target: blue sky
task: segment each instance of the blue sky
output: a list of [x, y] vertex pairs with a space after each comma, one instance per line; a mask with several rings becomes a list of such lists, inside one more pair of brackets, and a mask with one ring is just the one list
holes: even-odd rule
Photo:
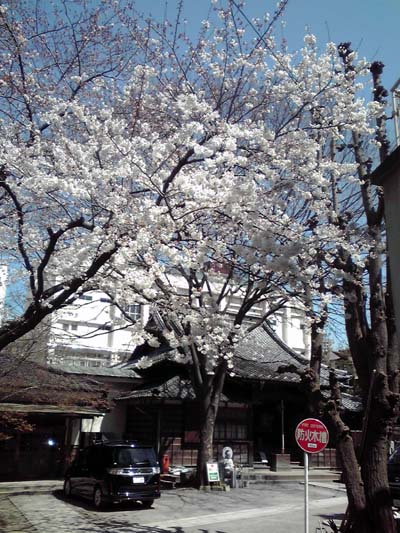
[[[290, 50], [294, 50], [302, 46], [302, 40], [307, 26], [316, 36], [321, 45], [328, 41], [336, 42], [351, 41], [354, 49], [358, 50], [360, 56], [365, 57], [369, 60], [381, 60], [386, 66], [383, 78], [386, 88], [390, 89], [400, 76], [399, 44], [400, 18], [400, 0], [289, 0], [284, 18], [286, 26], [282, 34], [286, 38]], [[209, 6], [209, 0], [184, 0], [184, 16], [187, 20], [188, 31], [195, 32], [200, 21], [206, 18]], [[246, 12], [251, 16], [260, 16], [266, 12], [274, 13], [276, 5], [276, 0], [246, 0]], [[151, 13], [157, 17], [163, 17], [166, 4], [164, 0], [136, 0], [136, 5], [139, 11], [145, 13]], [[178, 0], [167, 0], [167, 12], [169, 19], [174, 17]]]

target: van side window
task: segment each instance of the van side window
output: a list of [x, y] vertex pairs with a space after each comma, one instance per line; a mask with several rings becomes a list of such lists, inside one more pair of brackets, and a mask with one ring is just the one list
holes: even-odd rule
[[103, 449], [100, 447], [91, 447], [93, 448], [89, 448], [88, 461], [88, 465], [89, 469], [93, 472], [97, 472], [101, 471], [104, 467], [103, 460]]
[[87, 463], [88, 449], [87, 449], [80, 451], [77, 461], [77, 463], [80, 468], [85, 468], [87, 467]]
[[397, 448], [393, 454], [390, 459], [390, 462], [396, 464], [400, 464], [400, 447], [398, 448]]

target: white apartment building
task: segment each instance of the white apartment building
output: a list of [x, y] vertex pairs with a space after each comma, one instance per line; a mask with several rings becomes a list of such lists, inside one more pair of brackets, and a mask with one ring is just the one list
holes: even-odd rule
[[[110, 297], [99, 291], [93, 291], [81, 295], [73, 304], [52, 314], [50, 328], [48, 348], [48, 363], [53, 364], [60, 364], [78, 368], [82, 371], [89, 369], [93, 371], [102, 367], [111, 367], [128, 359], [135, 348], [134, 329], [119, 308], [111, 303]], [[270, 325], [280, 339], [292, 349], [306, 357], [310, 355], [310, 335], [308, 330], [305, 326], [305, 313], [301, 307], [287, 306], [274, 314], [269, 320]], [[149, 307], [133, 303], [123, 309], [133, 321], [145, 325], [149, 317]], [[253, 321], [265, 314], [265, 303], [253, 307], [246, 319], [245, 324]], [[240, 305], [240, 299], [237, 295], [222, 303], [228, 313], [234, 314]], [[179, 290], [185, 290], [181, 280], [175, 279], [176, 286], [182, 285]]]
[[[268, 323], [278, 337], [288, 346], [293, 350], [305, 357], [310, 358], [311, 342], [310, 332], [306, 325], [306, 318], [304, 309], [298, 301], [298, 306], [292, 305], [286, 305], [268, 318]], [[243, 324], [248, 325], [267, 313], [267, 303], [261, 303], [253, 306], [247, 314]], [[240, 304], [240, 299], [236, 296], [229, 300], [226, 304], [228, 312], [234, 313], [238, 311]]]
[[[113, 366], [129, 358], [135, 346], [133, 339], [133, 329], [132, 324], [118, 307], [112, 304], [110, 299], [106, 294], [99, 291], [93, 291], [81, 295], [74, 303], [52, 314], [51, 318], [48, 347], [48, 362], [52, 364], [61, 363], [68, 366], [95, 368]], [[134, 303], [123, 309], [133, 322], [139, 321], [143, 326], [148, 318], [148, 309]]]
[[311, 354], [311, 341], [310, 330], [306, 325], [305, 312], [301, 307], [285, 306], [283, 309], [274, 314], [270, 321], [270, 325], [278, 337], [293, 350], [309, 359]]

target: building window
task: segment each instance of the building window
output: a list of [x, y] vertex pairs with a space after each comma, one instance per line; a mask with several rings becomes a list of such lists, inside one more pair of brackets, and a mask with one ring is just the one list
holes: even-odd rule
[[61, 323], [62, 329], [65, 331], [77, 331], [78, 327], [78, 325], [77, 324]]
[[214, 440], [246, 440], [248, 437], [248, 429], [247, 424], [243, 423], [239, 423], [235, 421], [222, 421], [216, 423], [214, 434]]
[[141, 316], [141, 305], [139, 304], [132, 304], [127, 306], [126, 305], [125, 312], [129, 317], [132, 321], [136, 321], [140, 320]]
[[93, 297], [89, 295], [83, 294], [79, 296], [79, 298], [80, 300], [91, 301], [93, 300]]

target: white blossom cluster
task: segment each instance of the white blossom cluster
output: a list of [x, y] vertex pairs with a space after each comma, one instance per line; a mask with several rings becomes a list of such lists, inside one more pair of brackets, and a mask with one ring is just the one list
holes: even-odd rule
[[[328, 286], [335, 284], [341, 272], [334, 267], [339, 247], [364, 258], [364, 241], [356, 224], [338, 224], [342, 214], [332, 195], [333, 180], [337, 187], [351, 187], [355, 164], [337, 156], [336, 148], [346, 143], [349, 133], [370, 134], [370, 120], [383, 111], [377, 105], [365, 106], [354, 79], [365, 72], [366, 62], [356, 62], [352, 76], [348, 75], [332, 42], [320, 53], [314, 35], [306, 35], [303, 48], [296, 54], [284, 52], [269, 33], [261, 40], [243, 20], [233, 20], [230, 10], [220, 11], [221, 25], [204, 24], [199, 42], [180, 48], [153, 26], [120, 16], [121, 40], [130, 27], [132, 53], [123, 76], [114, 78], [100, 72], [89, 53], [79, 58], [83, 65], [62, 71], [62, 64], [50, 65], [49, 57], [37, 57], [23, 23], [2, 14], [20, 40], [17, 47], [11, 43], [2, 52], [1, 94], [5, 103], [0, 112], [1, 223], [0, 238], [3, 259], [20, 266], [35, 293], [38, 268], [65, 282], [86, 273], [100, 253], [117, 247], [110, 260], [88, 281], [124, 301], [136, 301], [155, 305], [166, 321], [165, 338], [180, 357], [191, 357], [211, 373], [222, 360], [231, 373], [234, 345], [244, 334], [243, 322], [255, 304], [265, 303], [266, 314], [293, 296], [302, 298], [305, 285], [316, 291], [323, 275]], [[94, 28], [88, 28], [87, 40], [100, 43]], [[141, 339], [157, 345], [151, 334], [141, 332]], [[61, 231], [53, 249], [48, 250], [51, 236]], [[232, 301], [240, 301], [234, 314], [229, 306]], [[26, 70], [16, 67], [19, 57]], [[100, 58], [112, 53], [108, 47]]]

